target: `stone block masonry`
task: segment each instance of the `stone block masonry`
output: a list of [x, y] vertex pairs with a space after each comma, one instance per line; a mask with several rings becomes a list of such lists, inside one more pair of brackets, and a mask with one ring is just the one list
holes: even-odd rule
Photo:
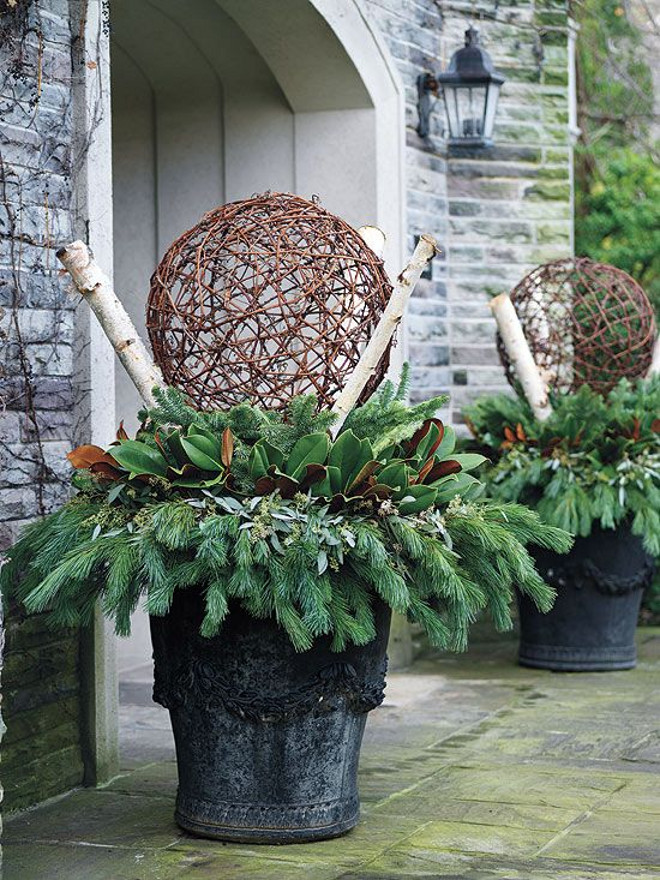
[[[432, 278], [417, 288], [410, 306], [408, 322], [408, 353], [413, 369], [412, 402], [440, 393], [450, 393], [450, 405], [445, 415], [460, 424], [460, 407], [481, 394], [508, 389], [495, 349], [495, 325], [486, 304], [492, 296], [511, 288], [535, 265], [572, 254], [573, 238], [572, 151], [569, 69], [570, 38], [567, 3], [562, 0], [524, 0], [496, 3], [455, 0], [368, 0], [368, 13], [385, 38], [403, 80], [406, 99], [407, 224], [411, 249], [416, 235], [427, 230], [438, 237], [446, 256], [433, 262]], [[463, 45], [463, 34], [470, 22], [480, 29], [482, 43], [506, 78], [501, 93], [494, 134], [495, 147], [485, 150], [447, 149], [443, 101], [437, 103], [431, 122], [431, 136], [422, 140], [417, 134], [417, 75], [446, 67], [453, 52]]]
[[[75, 401], [72, 382], [74, 319], [74, 300], [65, 294], [55, 258], [55, 246], [72, 235], [72, 84], [73, 76], [71, 3], [39, 2], [19, 5], [0, 18], [0, 397], [0, 553], [14, 541], [24, 524], [57, 506], [67, 494], [69, 471], [64, 455], [73, 446]], [[80, 736], [79, 634], [51, 631], [41, 615], [27, 617], [10, 604], [5, 610], [5, 652], [2, 680], [4, 718], [7, 728], [2, 745], [2, 776], [5, 811], [32, 804], [82, 783], [84, 773]]]

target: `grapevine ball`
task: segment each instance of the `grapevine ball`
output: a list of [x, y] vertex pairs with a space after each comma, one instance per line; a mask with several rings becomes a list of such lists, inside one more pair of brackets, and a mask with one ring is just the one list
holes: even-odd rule
[[[171, 245], [152, 277], [147, 307], [147, 328], [154, 355], [167, 383], [184, 391], [199, 409], [225, 408], [245, 401], [281, 411], [296, 394], [316, 393], [320, 405], [329, 406], [353, 370], [384, 309], [392, 290], [381, 260], [352, 227], [317, 203], [290, 194], [268, 193], [213, 209]], [[368, 397], [381, 381], [388, 367], [389, 350], [384, 356], [360, 399]]]
[[[653, 307], [641, 286], [629, 275], [620, 269], [585, 258], [574, 258], [555, 261], [535, 268], [512, 291], [511, 298], [533, 357], [550, 389], [556, 392], [572, 392], [585, 383], [597, 392], [606, 393], [623, 377], [632, 379], [645, 375], [650, 367], [656, 330]], [[498, 336], [498, 350], [510, 384], [516, 384], [515, 371]]]

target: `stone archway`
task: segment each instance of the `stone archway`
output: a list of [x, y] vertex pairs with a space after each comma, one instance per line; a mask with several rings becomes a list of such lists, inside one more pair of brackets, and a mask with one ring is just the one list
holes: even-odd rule
[[[176, 0], [115, 0], [112, 9], [112, 83], [115, 279], [139, 328], [144, 322], [144, 299], [151, 271], [170, 242], [213, 206], [268, 189], [284, 189], [304, 195], [319, 194], [324, 204], [354, 223], [377, 222], [389, 232], [391, 260], [398, 264], [401, 250], [402, 190], [401, 157], [403, 131], [399, 91], [385, 55], [355, 3], [300, 0], [281, 0], [276, 5], [259, 0], [195, 0], [184, 5]], [[123, 419], [136, 409], [138, 402], [128, 380], [117, 372], [117, 409]]]
[[[293, 191], [306, 196], [319, 194], [324, 205], [356, 225], [375, 222], [388, 232], [387, 262], [398, 271], [404, 251], [403, 169], [404, 129], [402, 87], [380, 39], [373, 31], [356, 0], [191, 0], [184, 4], [177, 0], [113, 0], [111, 11], [112, 143], [113, 158], [114, 282], [139, 330], [144, 326], [144, 306], [151, 273], [168, 244], [213, 206], [271, 188]], [[130, 687], [131, 669], [149, 663], [147, 619], [138, 615], [133, 639], [117, 646], [125, 686]], [[125, 419], [128, 427], [140, 401], [119, 367], [115, 371], [116, 420]]]

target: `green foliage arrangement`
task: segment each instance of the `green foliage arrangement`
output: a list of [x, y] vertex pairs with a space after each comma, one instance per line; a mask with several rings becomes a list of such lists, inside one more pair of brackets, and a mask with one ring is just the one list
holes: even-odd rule
[[412, 408], [403, 403], [404, 388], [387, 383], [365, 406], [355, 410], [334, 442], [328, 431], [334, 416], [318, 410], [314, 396], [296, 397], [283, 417], [246, 404], [221, 412], [198, 413], [173, 389], [157, 393], [158, 407], [142, 413], [144, 424], [134, 440], [120, 427], [116, 443], [107, 450], [85, 445], [70, 453], [77, 494], [60, 510], [27, 528], [0, 572], [1, 587], [32, 611], [48, 610], [54, 626], [78, 625], [89, 620], [98, 599], [120, 635], [130, 632], [130, 616], [142, 598], [150, 615], [167, 614], [176, 589], [201, 588], [206, 599], [201, 634], [210, 638], [219, 631], [234, 602], [256, 617], [275, 617], [299, 651], [308, 649], [316, 637], [331, 633], [333, 650], [371, 641], [375, 635], [372, 601], [377, 596], [424, 627], [433, 645], [464, 649], [469, 625], [481, 609], [488, 609], [499, 629], [510, 625], [509, 606], [514, 585], [532, 597], [541, 609], [549, 609], [554, 593], [540, 578], [525, 548], [530, 543], [566, 552], [572, 540], [563, 531], [542, 524], [536, 514], [519, 505], [480, 500], [481, 483], [469, 472], [485, 461], [479, 453], [455, 454], [455, 434], [432, 415], [444, 401], [436, 399]]
[[467, 409], [467, 413], [478, 447], [489, 454], [494, 462], [486, 476], [489, 493], [497, 500], [522, 502], [534, 508], [544, 521], [581, 536], [588, 536], [595, 522], [605, 529], [611, 529], [628, 520], [634, 534], [641, 538], [647, 551], [654, 556], [660, 555], [660, 377], [633, 383], [623, 379], [605, 398], [584, 385], [576, 394], [557, 396], [552, 400], [553, 414], [544, 422], [537, 421], [525, 400], [502, 395], [482, 399]]

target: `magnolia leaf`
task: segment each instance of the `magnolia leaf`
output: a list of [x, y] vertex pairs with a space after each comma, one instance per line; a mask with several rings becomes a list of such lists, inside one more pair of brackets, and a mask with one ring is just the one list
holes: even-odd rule
[[342, 491], [342, 481], [340, 469], [329, 465], [324, 467], [325, 474], [322, 479], [311, 487], [311, 492], [314, 497], [325, 497], [329, 498]]
[[214, 477], [206, 479], [199, 477], [182, 477], [172, 481], [172, 485], [189, 488], [209, 488], [222, 482], [224, 478], [224, 474], [220, 473]]
[[258, 442], [251, 449], [248, 460], [248, 466], [252, 477], [257, 480], [267, 475], [269, 463], [267, 454], [263, 447], [262, 442]]
[[228, 468], [230, 465], [233, 457], [234, 447], [234, 439], [230, 428], [226, 428], [222, 435], [222, 439], [221, 462]]
[[271, 476], [264, 475], [255, 480], [255, 492], [259, 495], [264, 495], [271, 494], [275, 489], [275, 481]]
[[327, 471], [330, 482], [330, 490], [327, 494], [330, 496], [339, 493], [343, 487], [341, 471], [335, 467], [328, 466]]
[[451, 474], [458, 474], [462, 469], [461, 463], [453, 459], [447, 459], [439, 462], [436, 462], [428, 473], [426, 479], [426, 484], [430, 485], [435, 483], [439, 480]]
[[375, 460], [375, 454], [371, 442], [367, 439], [362, 439], [360, 442], [361, 447], [358, 465], [350, 476], [348, 485], [357, 485], [359, 481], [364, 480], [365, 476], [362, 475], [362, 471], [369, 466], [371, 462]]
[[424, 482], [426, 478], [433, 468], [435, 463], [435, 458], [429, 458], [420, 470], [415, 481], [420, 484]]
[[125, 440], [117, 447], [112, 448], [111, 456], [120, 466], [134, 475], [150, 475], [165, 476], [167, 471], [167, 463], [160, 451], [149, 446], [141, 441], [131, 440]]
[[188, 460], [185, 452], [181, 444], [181, 432], [176, 429], [167, 434], [163, 435], [157, 434], [156, 443], [160, 439], [159, 447], [163, 450], [165, 457], [169, 460], [173, 459], [179, 467], [183, 466]]
[[444, 436], [445, 430], [444, 426], [441, 420], [433, 418], [434, 419], [427, 419], [405, 446], [407, 452], [411, 454], [415, 454], [420, 460], [424, 462], [435, 453], [441, 443]]
[[391, 486], [394, 489], [401, 489], [407, 486], [409, 481], [409, 472], [407, 467], [402, 460], [396, 460], [386, 465], [377, 475], [378, 482]]
[[167, 459], [168, 449], [165, 442], [157, 429], [154, 435], [154, 440], [159, 449], [165, 458]]
[[187, 437], [202, 437], [209, 441], [219, 452], [220, 446], [216, 436], [212, 430], [198, 423], [192, 423], [188, 429], [187, 433]]
[[194, 435], [186, 437], [181, 437], [181, 444], [189, 460], [198, 467], [207, 471], [222, 471], [223, 467], [219, 460], [221, 453], [219, 444], [210, 441], [208, 437], [201, 435]]
[[251, 475], [255, 480], [268, 473], [269, 468], [273, 467], [281, 471], [284, 461], [284, 455], [281, 450], [264, 440], [260, 440], [253, 446], [248, 459], [248, 464]]
[[300, 489], [300, 485], [298, 481], [286, 475], [280, 475], [275, 481], [275, 486], [283, 499], [291, 499]]
[[306, 466], [306, 471], [305, 475], [300, 482], [300, 491], [305, 491], [310, 487], [318, 483], [324, 479], [327, 472], [325, 466], [317, 464], [311, 464]]
[[386, 463], [394, 455], [397, 448], [397, 443], [392, 443], [387, 446], [378, 452], [379, 459], [382, 463]]
[[[408, 515], [420, 512], [431, 507], [435, 503], [437, 493], [434, 487], [418, 485], [408, 487], [400, 493], [396, 493], [394, 497], [397, 502], [397, 506], [398, 510], [401, 515]], [[401, 494], [401, 498], [396, 497]]]
[[187, 479], [201, 476], [202, 471], [203, 470], [187, 461], [181, 468], [175, 468], [171, 466], [168, 467], [167, 475], [167, 479], [174, 480], [184, 476]]
[[67, 453], [67, 458], [75, 469], [86, 469], [96, 462], [106, 460], [106, 452], [100, 447], [95, 445], [88, 444], [82, 445]]
[[359, 490], [360, 486], [374, 473], [381, 464], [378, 460], [371, 460], [367, 461], [354, 478], [345, 488], [348, 492]]
[[110, 464], [106, 461], [97, 461], [90, 466], [89, 471], [104, 480], [115, 481], [120, 480], [124, 474], [116, 466], [114, 460], [112, 464]]
[[452, 460], [456, 461], [460, 464], [463, 471], [468, 471], [477, 468], [488, 460], [485, 456], [475, 453], [464, 453], [460, 454], [452, 455]]
[[328, 567], [328, 560], [327, 551], [320, 549], [317, 556], [317, 560], [318, 574], [320, 575], [324, 574]]
[[287, 475], [298, 480], [303, 475], [308, 464], [324, 464], [328, 455], [330, 440], [326, 433], [315, 433], [304, 436], [297, 441], [292, 450], [286, 463], [285, 470]]
[[436, 484], [436, 504], [447, 503], [453, 499], [456, 495], [460, 495], [471, 488], [476, 484], [481, 485], [479, 480], [470, 474], [464, 473], [447, 476], [440, 484]]
[[441, 460], [452, 455], [456, 444], [456, 437], [454, 429], [450, 426], [444, 426], [444, 434], [441, 443], [435, 451], [435, 456], [436, 460]]
[[381, 500], [388, 498], [392, 495], [393, 490], [392, 487], [381, 483], [377, 483], [368, 488], [364, 493], [364, 498], [375, 497]]
[[362, 459], [362, 443], [350, 429], [343, 432], [332, 445], [328, 458], [328, 465], [337, 468], [341, 473], [343, 486], [348, 486], [351, 478], [365, 463]]

